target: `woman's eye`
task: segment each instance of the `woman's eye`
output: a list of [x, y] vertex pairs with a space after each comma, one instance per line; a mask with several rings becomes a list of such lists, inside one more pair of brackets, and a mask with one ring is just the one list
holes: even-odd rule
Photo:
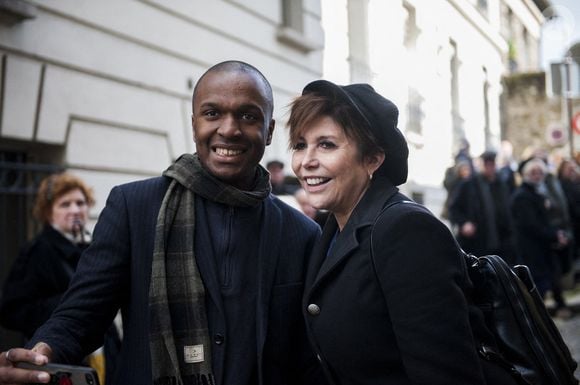
[[298, 143], [297, 143], [292, 146], [292, 150], [297, 151], [305, 149], [306, 147], [305, 143], [301, 142], [300, 142]]
[[336, 146], [333, 142], [329, 141], [321, 141], [319, 145], [321, 148], [326, 149], [331, 149], [336, 147]]

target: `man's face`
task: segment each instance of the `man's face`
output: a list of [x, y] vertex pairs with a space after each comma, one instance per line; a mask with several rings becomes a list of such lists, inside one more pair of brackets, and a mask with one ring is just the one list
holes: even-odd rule
[[203, 166], [217, 178], [238, 188], [246, 190], [250, 189], [254, 180], [256, 167], [264, 154], [265, 146], [270, 144], [274, 127], [274, 122], [271, 117], [269, 104], [263, 84], [257, 76], [248, 72], [219, 71], [206, 74], [198, 85], [193, 105], [192, 126], [198, 155]]
[[283, 184], [285, 179], [285, 175], [282, 167], [276, 166], [271, 167], [267, 170], [270, 172], [270, 179], [272, 184], [275, 185], [279, 185]]
[[483, 163], [483, 175], [489, 180], [494, 180], [496, 175], [496, 165], [495, 161], [491, 160], [485, 160]]

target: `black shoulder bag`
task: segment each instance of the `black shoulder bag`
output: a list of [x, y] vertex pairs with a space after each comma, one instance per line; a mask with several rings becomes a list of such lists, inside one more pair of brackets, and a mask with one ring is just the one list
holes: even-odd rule
[[[552, 319], [547, 311], [534, 283], [528, 267], [524, 265], [517, 265], [512, 268], [498, 255], [490, 255], [477, 257], [461, 251], [464, 256], [469, 277], [474, 286], [473, 297], [476, 306], [484, 313], [486, 325], [495, 337], [499, 352], [482, 344], [479, 349], [479, 353], [485, 360], [494, 361], [508, 369], [520, 383], [532, 385], [579, 385], [574, 373], [577, 366]], [[375, 223], [386, 210], [399, 203], [417, 204], [411, 201], [397, 201], [386, 205], [376, 218]], [[371, 258], [374, 266], [373, 240], [371, 231]]]

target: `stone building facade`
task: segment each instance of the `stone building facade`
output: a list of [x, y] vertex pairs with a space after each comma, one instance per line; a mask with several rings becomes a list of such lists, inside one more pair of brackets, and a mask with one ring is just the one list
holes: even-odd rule
[[[570, 135], [570, 127], [568, 121], [568, 101], [560, 96], [550, 96], [546, 86], [546, 72], [532, 72], [507, 76], [503, 79], [504, 91], [502, 98], [502, 116], [503, 138], [509, 140], [513, 145], [516, 159], [523, 160], [532, 148], [542, 148], [552, 154], [555, 162], [559, 159], [564, 157], [571, 158]], [[580, 150], [580, 134], [572, 132], [574, 136], [574, 142], [575, 154]], [[580, 99], [574, 98], [571, 104], [573, 112], [580, 112]]]
[[[542, 10], [550, 4], [546, 1], [518, 0], [402, 0], [394, 1], [372, 0], [322, 0], [323, 28], [333, 33], [325, 38], [324, 75], [331, 80], [342, 82], [368, 82], [397, 105], [400, 110], [399, 125], [410, 143], [409, 180], [402, 190], [427, 205], [434, 213], [439, 213], [445, 197], [442, 185], [445, 169], [450, 166], [462, 139], [470, 141], [472, 155], [476, 156], [489, 148], [498, 148], [502, 137], [500, 106], [503, 89], [502, 79], [506, 74], [533, 71], [538, 71], [541, 28], [544, 18]], [[337, 36], [342, 37], [337, 41], [332, 40]]]

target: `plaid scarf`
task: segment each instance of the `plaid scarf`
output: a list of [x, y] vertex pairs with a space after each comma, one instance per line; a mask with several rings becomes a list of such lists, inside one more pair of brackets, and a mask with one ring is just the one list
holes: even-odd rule
[[251, 207], [260, 204], [270, 193], [269, 175], [263, 167], [257, 166], [256, 184], [253, 191], [241, 191], [216, 179], [203, 168], [196, 154], [184, 154], [162, 174], [173, 179], [166, 192], [157, 218], [149, 295], [149, 307], [151, 323], [149, 332], [153, 383], [157, 385], [171, 384], [176, 385], [189, 384], [196, 385], [215, 384], [211, 362], [211, 347], [205, 303], [205, 288], [198, 270], [194, 252], [195, 194], [215, 202], [238, 207]]

